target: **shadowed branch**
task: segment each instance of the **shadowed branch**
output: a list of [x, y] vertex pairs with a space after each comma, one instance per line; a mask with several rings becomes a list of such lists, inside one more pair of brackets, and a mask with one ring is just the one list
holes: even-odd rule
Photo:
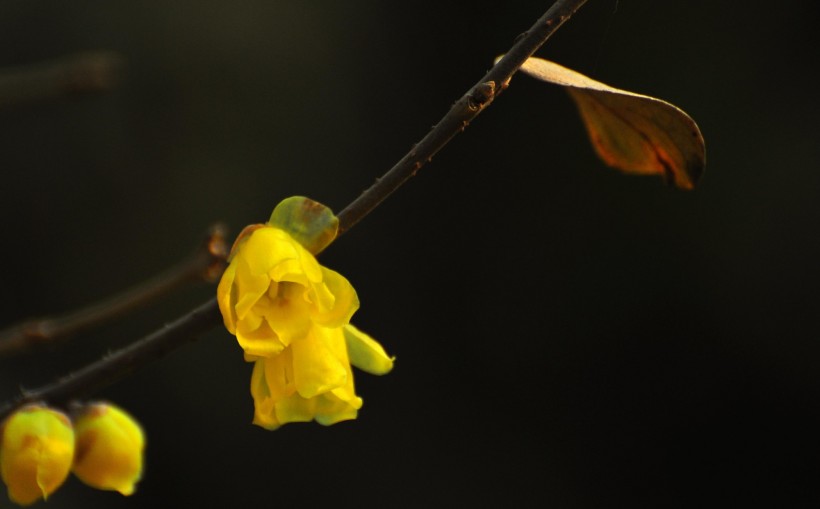
[[227, 254], [224, 238], [225, 234], [223, 225], [217, 224], [210, 228], [207, 235], [195, 252], [184, 261], [147, 281], [120, 294], [76, 311], [57, 316], [40, 318], [21, 323], [0, 331], [0, 359], [59, 342], [90, 328], [113, 320], [166, 294], [183, 284], [199, 279], [213, 281], [221, 274]]
[[194, 339], [204, 332], [221, 323], [221, 316], [216, 305], [216, 300], [212, 299], [178, 319], [140, 340], [49, 385], [30, 391], [25, 391], [16, 401], [7, 403], [0, 408], [0, 420], [20, 406], [31, 402], [46, 401], [56, 404], [65, 404], [73, 399], [86, 396], [126, 376], [140, 367], [162, 357], [168, 352], [178, 348], [186, 342]]

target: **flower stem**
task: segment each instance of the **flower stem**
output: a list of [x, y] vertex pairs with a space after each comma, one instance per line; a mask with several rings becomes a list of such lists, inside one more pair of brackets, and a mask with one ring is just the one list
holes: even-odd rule
[[[457, 134], [465, 129], [473, 119], [505, 89], [510, 78], [518, 69], [586, 0], [557, 0], [543, 16], [526, 32], [519, 36], [512, 48], [483, 78], [458, 100], [442, 119], [420, 142], [380, 179], [339, 213], [339, 235], [350, 229], [411, 177]], [[215, 297], [184, 316], [141, 340], [50, 385], [23, 394], [15, 400], [0, 407], [0, 421], [21, 405], [36, 401], [47, 401], [53, 404], [66, 404], [70, 400], [106, 386], [202, 334], [222, 322]]]
[[216, 280], [222, 272], [227, 252], [224, 240], [225, 233], [223, 225], [217, 224], [211, 227], [206, 236], [193, 254], [179, 264], [124, 292], [70, 313], [49, 317], [44, 317], [26, 321], [0, 331], [0, 359], [33, 350], [44, 345], [52, 345], [93, 327], [110, 321], [151, 302], [190, 281], [201, 279], [212, 281]]

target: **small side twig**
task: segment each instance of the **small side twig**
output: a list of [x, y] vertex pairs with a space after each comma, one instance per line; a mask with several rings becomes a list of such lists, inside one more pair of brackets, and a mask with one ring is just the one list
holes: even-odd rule
[[[586, 0], [557, 0], [549, 10], [525, 33], [520, 36], [507, 54], [473, 87], [456, 103], [434, 129], [379, 180], [338, 214], [340, 223], [339, 235], [343, 234], [369, 213], [416, 172], [455, 135], [460, 132], [506, 87], [509, 80], [527, 58], [533, 54]], [[0, 421], [21, 405], [37, 401], [46, 401], [56, 404], [64, 403], [73, 398], [84, 395], [107, 385], [164, 354], [179, 347], [222, 322], [216, 299], [212, 298], [183, 317], [124, 349], [85, 368], [51, 385], [25, 393], [14, 401], [0, 407]]]
[[227, 254], [224, 226], [215, 223], [209, 230], [205, 238], [193, 254], [177, 265], [127, 291], [81, 309], [61, 315], [30, 320], [0, 331], [0, 359], [28, 351], [47, 344], [51, 345], [90, 328], [110, 321], [150, 302], [166, 294], [183, 284], [198, 279], [213, 281], [221, 274]]
[[64, 56], [54, 60], [13, 68], [0, 69], [0, 110], [14, 106], [77, 95], [105, 92], [111, 90], [119, 83], [124, 66], [124, 59], [119, 53], [111, 51], [91, 51]]

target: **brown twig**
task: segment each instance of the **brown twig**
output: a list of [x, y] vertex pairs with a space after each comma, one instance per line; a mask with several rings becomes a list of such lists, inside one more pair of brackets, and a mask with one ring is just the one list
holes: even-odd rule
[[195, 338], [205, 331], [221, 323], [221, 318], [214, 298], [180, 318], [138, 341], [49, 385], [30, 391], [26, 391], [15, 401], [4, 404], [0, 409], [0, 422], [12, 411], [20, 406], [33, 402], [46, 401], [54, 404], [67, 403], [74, 398], [83, 397], [124, 377], [140, 367], [163, 356], [170, 351], [180, 347], [185, 342]]
[[124, 59], [120, 54], [112, 51], [91, 51], [64, 56], [55, 60], [14, 68], [0, 69], [0, 110], [14, 106], [35, 102], [45, 101], [68, 96], [105, 92], [111, 90], [119, 83], [124, 66]]
[[[586, 0], [557, 0], [549, 10], [525, 33], [520, 36], [507, 54], [455, 104], [430, 133], [426, 136], [390, 170], [370, 188], [339, 213], [339, 235], [347, 231], [414, 174], [455, 135], [463, 130], [506, 86], [509, 80], [527, 58], [533, 54]], [[102, 387], [200, 335], [222, 322], [215, 297], [173, 323], [122, 350], [87, 367], [49, 386], [25, 393], [16, 400], [0, 408], [0, 421], [18, 406], [37, 401], [47, 401], [53, 404], [65, 404], [71, 399]]]
[[573, 14], [584, 4], [587, 0], [558, 0], [530, 29], [519, 37], [513, 46], [496, 65], [456, 102], [438, 124], [392, 168], [356, 199], [338, 214], [340, 235], [357, 223], [411, 177], [457, 134], [462, 131], [506, 88], [511, 77], [536, 50]]
[[177, 265], [127, 291], [81, 309], [61, 315], [30, 320], [0, 331], [0, 358], [6, 357], [28, 351], [44, 345], [50, 345], [66, 339], [90, 328], [110, 321], [150, 302], [168, 293], [179, 286], [193, 280], [202, 279], [213, 281], [220, 275], [227, 255], [224, 227], [217, 223], [210, 228], [206, 237], [193, 254]]

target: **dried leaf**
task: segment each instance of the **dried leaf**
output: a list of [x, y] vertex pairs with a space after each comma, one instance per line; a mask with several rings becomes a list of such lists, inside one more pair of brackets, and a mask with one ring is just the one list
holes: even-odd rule
[[614, 88], [550, 61], [537, 58], [529, 58], [520, 69], [526, 73], [538, 79], [565, 87], [577, 105], [593, 145], [599, 156], [606, 164], [632, 174], [661, 175], [681, 189], [692, 189], [703, 172], [705, 164], [705, 145], [700, 130], [692, 118], [675, 106], [659, 99]]

